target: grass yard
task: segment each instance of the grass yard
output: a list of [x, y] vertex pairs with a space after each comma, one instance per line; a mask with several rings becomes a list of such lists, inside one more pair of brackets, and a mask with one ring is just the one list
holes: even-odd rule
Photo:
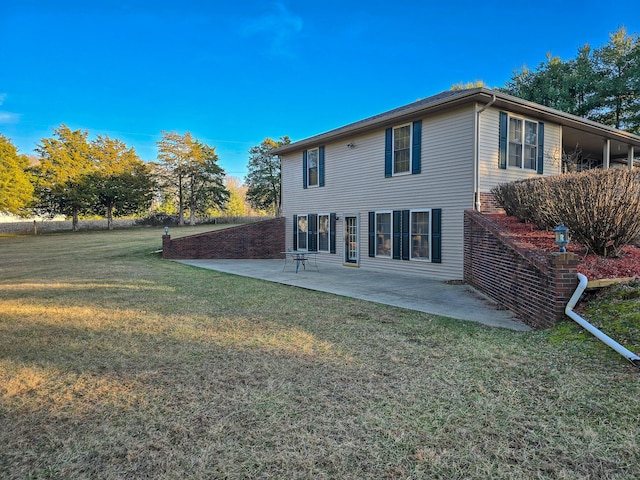
[[[580, 335], [578, 327], [566, 323], [550, 331], [518, 333], [181, 265], [151, 254], [161, 246], [162, 228], [0, 237], [0, 479], [227, 479], [256, 478], [301, 479], [474, 479], [633, 479], [640, 478], [640, 372], [615, 353]], [[198, 228], [171, 229], [174, 237], [204, 230]]]

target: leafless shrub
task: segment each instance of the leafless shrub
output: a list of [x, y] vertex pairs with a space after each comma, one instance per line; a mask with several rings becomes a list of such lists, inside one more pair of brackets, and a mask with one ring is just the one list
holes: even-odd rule
[[493, 195], [509, 215], [513, 215], [523, 221], [534, 223], [538, 228], [552, 229], [561, 222], [570, 229], [572, 240], [584, 245], [594, 253], [605, 256], [615, 254], [620, 247], [634, 242], [640, 235], [640, 170], [609, 170], [591, 170], [579, 173], [571, 173], [554, 177], [539, 178], [499, 185], [492, 190]]
[[602, 166], [602, 162], [591, 158], [589, 154], [584, 154], [580, 146], [576, 145], [575, 149], [570, 152], [563, 151], [562, 156], [562, 173], [573, 173], [580, 172], [600, 167]]

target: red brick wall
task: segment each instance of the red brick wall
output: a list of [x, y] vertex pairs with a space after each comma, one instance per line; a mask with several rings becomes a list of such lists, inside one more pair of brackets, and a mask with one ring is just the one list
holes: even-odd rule
[[505, 213], [503, 208], [500, 206], [491, 193], [480, 193], [480, 200], [481, 204], [480, 211], [484, 213]]
[[514, 240], [506, 237], [500, 226], [475, 211], [465, 211], [464, 222], [464, 278], [466, 282], [488, 295], [513, 312], [525, 323], [534, 328], [548, 328], [563, 318], [566, 304], [577, 287], [577, 255], [570, 253], [558, 253], [546, 254], [527, 249]]
[[175, 239], [165, 235], [163, 237], [163, 259], [263, 259], [284, 258], [280, 252], [285, 251], [285, 219], [282, 217], [273, 219], [204, 233]]

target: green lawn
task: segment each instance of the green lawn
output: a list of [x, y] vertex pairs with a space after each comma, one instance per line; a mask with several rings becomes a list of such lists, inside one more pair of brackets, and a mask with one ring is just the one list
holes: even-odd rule
[[[0, 237], [0, 479], [156, 479], [271, 478], [294, 479], [475, 478], [512, 479], [640, 478], [640, 372], [617, 354], [599, 346], [570, 322], [545, 332], [514, 332], [176, 264], [151, 253], [161, 246], [162, 228]], [[173, 237], [202, 231], [208, 227], [172, 229]]]

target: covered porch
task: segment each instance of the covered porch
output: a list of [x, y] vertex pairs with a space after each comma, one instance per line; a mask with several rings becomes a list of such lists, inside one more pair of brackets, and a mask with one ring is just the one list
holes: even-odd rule
[[564, 172], [581, 171], [593, 168], [640, 168], [640, 140], [634, 135], [619, 131], [612, 132], [594, 131], [588, 128], [578, 128], [563, 124], [562, 137], [562, 144], [563, 148], [562, 159]]

